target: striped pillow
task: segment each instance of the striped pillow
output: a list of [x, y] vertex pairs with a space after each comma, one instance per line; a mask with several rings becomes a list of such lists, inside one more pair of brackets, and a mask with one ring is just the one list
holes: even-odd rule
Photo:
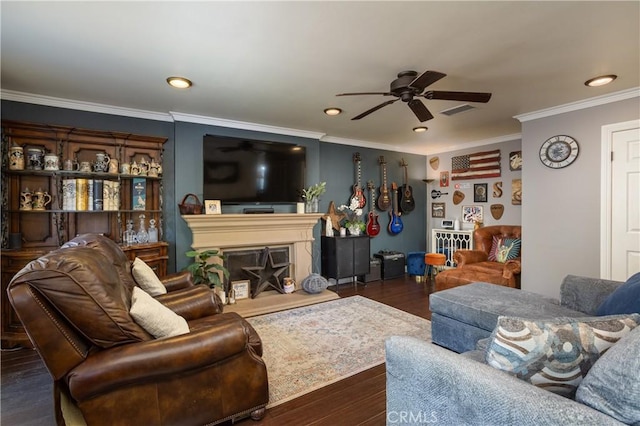
[[489, 253], [488, 260], [503, 263], [507, 262], [509, 260], [515, 259], [520, 256], [521, 239], [515, 238], [510, 238], [495, 236], [494, 235], [491, 249]]
[[599, 358], [604, 353], [619, 340], [640, 324], [640, 314], [601, 317], [577, 318], [561, 318], [537, 321], [511, 317], [500, 316], [496, 327], [492, 333], [485, 357], [487, 364], [529, 382], [534, 385], [566, 397], [573, 398], [580, 383], [591, 367]]

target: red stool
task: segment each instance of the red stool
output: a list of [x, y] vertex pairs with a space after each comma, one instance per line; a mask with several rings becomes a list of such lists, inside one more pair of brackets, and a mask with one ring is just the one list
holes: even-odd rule
[[446, 255], [439, 253], [425, 253], [425, 263], [427, 266], [427, 275], [434, 277], [440, 269], [441, 271], [446, 262]]

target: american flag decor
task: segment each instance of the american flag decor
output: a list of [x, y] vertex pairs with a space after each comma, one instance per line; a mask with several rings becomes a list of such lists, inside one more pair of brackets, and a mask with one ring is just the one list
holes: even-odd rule
[[473, 179], [497, 177], [501, 176], [500, 157], [500, 150], [494, 150], [492, 151], [480, 152], [468, 155], [457, 156], [452, 158], [452, 165], [451, 180]]

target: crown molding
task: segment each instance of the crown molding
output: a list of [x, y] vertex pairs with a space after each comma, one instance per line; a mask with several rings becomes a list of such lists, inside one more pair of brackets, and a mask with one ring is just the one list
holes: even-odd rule
[[519, 115], [513, 117], [521, 122], [524, 122], [552, 116], [611, 103], [631, 99], [636, 97], [640, 97], [640, 87], [630, 89], [591, 98], [584, 100], [570, 103]]
[[355, 146], [366, 148], [385, 150], [405, 153], [409, 153], [421, 155], [425, 155], [424, 151], [418, 150], [405, 149], [401, 150], [397, 147], [393, 145], [384, 144], [360, 140], [328, 136], [324, 135], [320, 140], [320, 142], [332, 143], [337, 144]]
[[239, 129], [261, 132], [278, 134], [318, 140], [325, 136], [325, 133], [314, 132], [296, 129], [274, 126], [248, 122], [233, 120], [204, 116], [174, 112], [169, 113], [174, 121], [186, 122], [200, 124]]
[[445, 149], [441, 151], [433, 152], [427, 152], [427, 155], [432, 155], [455, 151], [465, 150], [470, 148], [474, 148], [488, 145], [508, 142], [522, 139], [522, 133], [514, 133], [516, 134], [505, 135], [493, 138], [472, 142], [466, 143], [463, 145], [459, 145], [449, 146]]
[[78, 110], [99, 113], [123, 116], [160, 121], [166, 121], [171, 122], [173, 120], [169, 114], [165, 113], [128, 108], [83, 101], [73, 100], [41, 95], [32, 94], [8, 90], [0, 90], [0, 98], [6, 100], [47, 106]]

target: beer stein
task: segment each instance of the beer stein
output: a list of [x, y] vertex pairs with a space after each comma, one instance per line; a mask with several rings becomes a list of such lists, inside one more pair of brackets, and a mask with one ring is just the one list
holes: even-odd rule
[[118, 172], [118, 168], [119, 164], [117, 159], [110, 159], [108, 166], [108, 173], [113, 174], [117, 174]]
[[33, 210], [45, 210], [47, 205], [51, 203], [52, 199], [51, 195], [44, 191], [40, 187], [33, 195]]
[[158, 177], [159, 175], [160, 169], [160, 165], [157, 163], [156, 163], [154, 159], [152, 159], [150, 164], [149, 165], [149, 170], [148, 175], [151, 177]]
[[21, 192], [20, 197], [20, 210], [32, 210], [32, 194], [29, 189], [28, 187]]
[[24, 160], [24, 151], [22, 147], [14, 143], [9, 149], [9, 170], [24, 170], [25, 165]]
[[55, 154], [51, 153], [47, 153], [44, 157], [44, 169], [47, 170], [54, 171], [59, 170], [59, 157]]
[[130, 168], [131, 175], [139, 175], [140, 173], [140, 168], [136, 162], [135, 160], [134, 160]]
[[93, 165], [93, 168], [95, 172], [105, 172], [107, 171], [109, 167], [110, 157], [105, 153], [97, 153], [96, 155], [96, 159]]
[[139, 175], [143, 176], [147, 176], [149, 171], [149, 164], [144, 157], [140, 160], [139, 167]]
[[87, 161], [82, 161], [84, 162], [80, 162], [79, 171], [82, 172], [90, 172], [92, 171], [91, 162]]
[[128, 163], [122, 163], [120, 167], [120, 173], [123, 174], [127, 175], [131, 173], [131, 165]]
[[27, 148], [27, 161], [28, 159], [27, 168], [29, 170], [43, 170], [43, 162], [44, 152], [42, 148]]
[[63, 170], [68, 171], [78, 171], [79, 169], [79, 165], [76, 159], [66, 159], [63, 163]]

